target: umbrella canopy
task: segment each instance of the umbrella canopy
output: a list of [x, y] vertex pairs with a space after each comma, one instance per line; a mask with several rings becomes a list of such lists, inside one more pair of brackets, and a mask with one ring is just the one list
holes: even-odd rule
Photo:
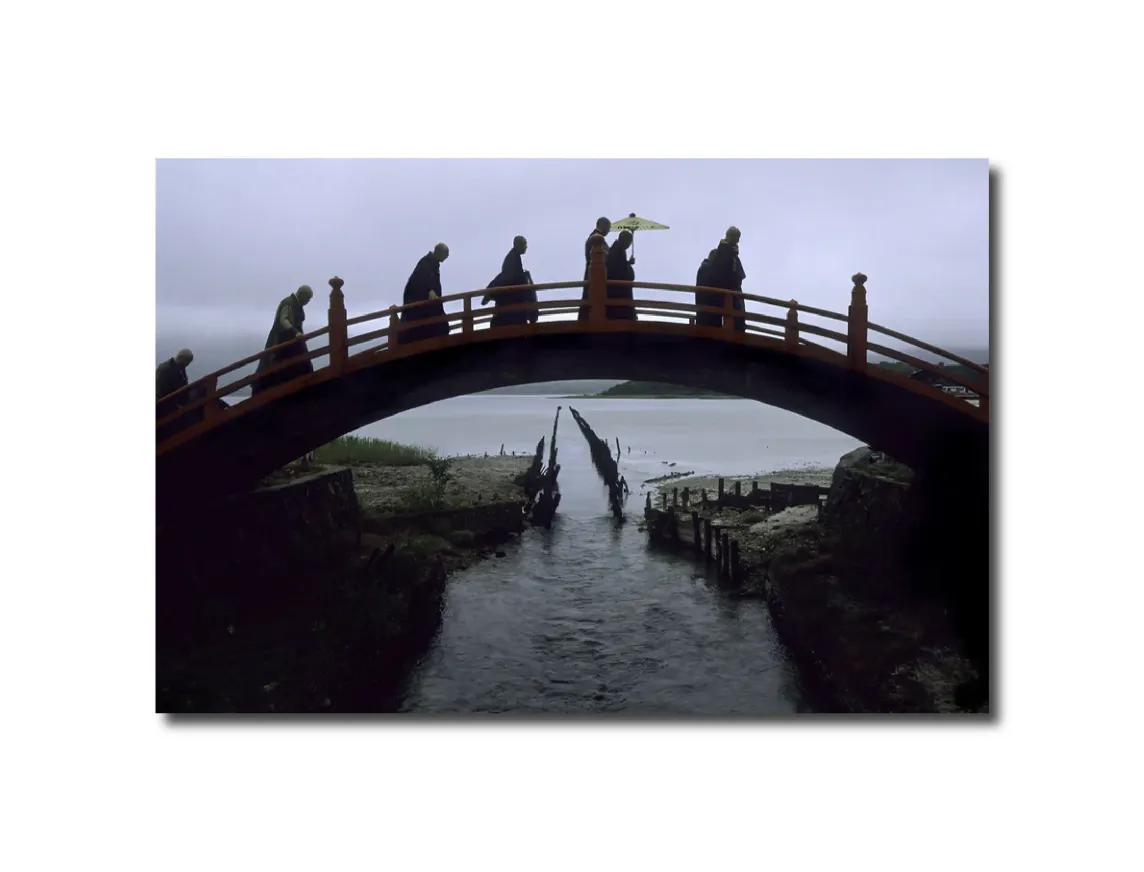
[[645, 230], [662, 230], [671, 229], [666, 225], [661, 224], [636, 216], [635, 213], [631, 213], [627, 218], [621, 219], [612, 223], [612, 230], [617, 231], [626, 229], [634, 232]]
[[633, 240], [632, 251], [634, 257], [634, 235], [636, 231], [655, 230], [662, 230], [671, 229], [666, 225], [661, 224], [636, 216], [635, 213], [630, 213], [628, 217], [619, 220], [612, 223], [612, 230], [617, 231], [628, 230], [633, 232]]

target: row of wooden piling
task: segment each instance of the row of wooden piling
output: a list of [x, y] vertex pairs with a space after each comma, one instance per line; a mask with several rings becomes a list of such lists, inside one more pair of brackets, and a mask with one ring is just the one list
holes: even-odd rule
[[[725, 490], [725, 481], [720, 477], [717, 481], [717, 491], [714, 500], [710, 499], [706, 487], [699, 490], [698, 503], [701, 507], [715, 509], [732, 508], [764, 507], [773, 511], [800, 505], [821, 505], [821, 499], [829, 493], [829, 488], [812, 485], [791, 485], [771, 482], [769, 489], [760, 489], [758, 481], [752, 481], [750, 491], [744, 495], [741, 481], [733, 481], [733, 492], [729, 493]], [[673, 487], [670, 496], [670, 505], [687, 509], [691, 503], [692, 495], [690, 487]], [[661, 509], [666, 510], [669, 504], [669, 495], [664, 489], [661, 493]], [[652, 509], [652, 496], [649, 490], [644, 511]]]
[[[596, 435], [586, 421], [574, 408], [570, 407], [570, 411], [588, 444], [593, 464], [607, 487], [610, 506], [615, 517], [622, 521], [624, 517], [623, 501], [628, 489], [625, 481], [619, 472], [617, 459], [612, 457], [608, 443]], [[619, 452], [620, 444], [617, 437], [617, 457]]]
[[662, 511], [649, 507], [644, 511], [652, 537], [682, 546], [684, 537], [680, 535], [680, 523], [687, 523], [690, 533], [691, 549], [709, 564], [714, 562], [720, 580], [732, 586], [740, 585], [743, 579], [739, 556], [740, 543], [728, 530], [715, 527], [711, 518], [701, 516], [698, 510], [691, 509], [689, 520], [683, 520], [682, 513], [673, 505]]
[[529, 471], [530, 478], [535, 474], [536, 487], [526, 511], [532, 524], [550, 528], [561, 498], [557, 477], [560, 469], [556, 461], [557, 455], [556, 439], [559, 416], [562, 407], [558, 406], [554, 422], [547, 466], [541, 469], [545, 441], [543, 437], [538, 444], [536, 453]]

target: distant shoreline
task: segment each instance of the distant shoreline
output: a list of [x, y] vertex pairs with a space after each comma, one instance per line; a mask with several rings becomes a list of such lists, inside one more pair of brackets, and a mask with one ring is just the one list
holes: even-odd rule
[[702, 395], [692, 396], [661, 394], [594, 394], [592, 395], [574, 395], [559, 397], [557, 398], [566, 400], [577, 399], [653, 399], [676, 400], [740, 400], [745, 398], [730, 396], [720, 396]]

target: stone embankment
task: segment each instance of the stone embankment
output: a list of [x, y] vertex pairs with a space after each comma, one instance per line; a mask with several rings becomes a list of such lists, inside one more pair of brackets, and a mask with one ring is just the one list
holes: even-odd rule
[[193, 528], [157, 530], [158, 653], [157, 712], [388, 711], [397, 704], [402, 680], [438, 629], [445, 582], [449, 573], [484, 557], [504, 554], [495, 547], [524, 528], [523, 507], [528, 503], [525, 480], [531, 457], [454, 458], [415, 466], [364, 466], [331, 468], [294, 464], [267, 484], [205, 514]]
[[[913, 471], [865, 447], [843, 457], [834, 470], [789, 470], [763, 477], [742, 477], [728, 482], [760, 480], [767, 490], [790, 483], [829, 489], [821, 504], [787, 506], [789, 496], [771, 505], [766, 496], [756, 496], [756, 505], [695, 501], [694, 492], [718, 483], [710, 479], [677, 479], [660, 486], [651, 498], [646, 523], [651, 541], [697, 552], [702, 560], [708, 555], [706, 528], [710, 525], [714, 542], [728, 544], [714, 549], [721, 582], [732, 595], [765, 597], [778, 631], [802, 676], [806, 692], [817, 710], [836, 712], [961, 712], [955, 699], [958, 688], [976, 676], [952, 625], [944, 603], [905, 569], [910, 538], [917, 522], [909, 497]], [[689, 488], [689, 505], [685, 511], [679, 504], [682, 488]], [[699, 549], [695, 545], [695, 529], [700, 531]]]

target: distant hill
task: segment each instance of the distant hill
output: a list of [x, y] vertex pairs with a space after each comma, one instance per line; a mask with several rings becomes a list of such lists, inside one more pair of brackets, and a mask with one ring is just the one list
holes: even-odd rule
[[[979, 364], [987, 364], [990, 359], [990, 353], [988, 348], [955, 348], [951, 347], [944, 350]], [[901, 350], [913, 357], [930, 362], [937, 362], [945, 359], [917, 348], [901, 346]], [[871, 361], [880, 363], [891, 359], [875, 353], [870, 353], [869, 357]], [[899, 348], [890, 342], [884, 342], [885, 346]], [[939, 342], [937, 347], [943, 347]]]
[[483, 392], [477, 395], [553, 396], [582, 395], [588, 394], [592, 395], [618, 384], [619, 380], [568, 380], [566, 381], [540, 382], [523, 385], [518, 385], [495, 389]]
[[636, 381], [626, 381], [614, 385], [600, 392], [596, 396], [603, 398], [727, 398], [727, 395], [703, 389], [656, 382]]

